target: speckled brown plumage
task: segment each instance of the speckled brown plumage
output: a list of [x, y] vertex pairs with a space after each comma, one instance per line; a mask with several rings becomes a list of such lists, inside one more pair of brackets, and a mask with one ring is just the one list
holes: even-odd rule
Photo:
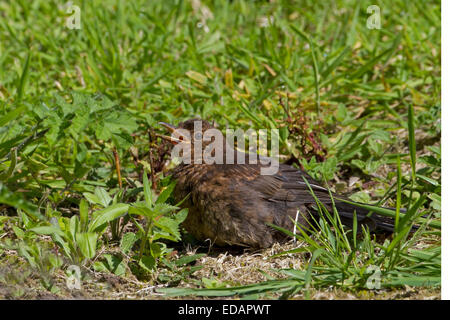
[[[300, 225], [308, 226], [307, 220], [318, 213], [315, 211], [316, 203], [305, 182], [304, 178], [308, 181], [316, 197], [326, 206], [331, 207], [332, 201], [329, 195], [329, 191], [304, 172], [289, 165], [280, 164], [277, 174], [271, 175], [260, 175], [261, 164], [249, 164], [247, 154], [245, 164], [180, 164], [174, 170], [173, 175], [177, 182], [174, 192], [175, 198], [179, 201], [190, 195], [182, 205], [189, 208], [188, 216], [183, 225], [189, 233], [199, 240], [209, 239], [218, 245], [235, 245], [255, 247], [267, 247], [276, 242], [280, 242], [286, 239], [286, 235], [267, 225], [268, 223], [276, 225], [292, 231], [294, 226], [292, 220], [296, 219]], [[353, 225], [353, 215], [356, 211], [358, 223], [367, 225], [371, 230], [378, 228], [391, 231], [393, 226], [391, 220], [374, 215], [367, 217], [368, 211], [334, 199], [342, 222], [350, 227]], [[193, 131], [193, 119], [182, 123], [178, 127]], [[203, 121], [203, 130], [212, 126], [208, 123]]]

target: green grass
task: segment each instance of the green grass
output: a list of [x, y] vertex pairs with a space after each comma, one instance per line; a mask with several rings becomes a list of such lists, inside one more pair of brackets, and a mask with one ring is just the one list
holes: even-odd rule
[[[201, 287], [199, 292], [184, 288], [171, 289], [171, 294], [240, 295], [263, 296], [269, 292], [286, 297], [302, 294], [308, 299], [311, 289], [337, 288], [347, 291], [363, 290], [374, 270], [380, 270], [382, 289], [440, 286], [440, 210], [441, 188], [440, 121], [440, 1], [378, 1], [381, 12], [381, 29], [367, 29], [369, 1], [340, 1], [325, 3], [314, 1], [205, 1], [198, 7], [189, 1], [73, 1], [81, 9], [81, 30], [70, 29], [64, 24], [68, 15], [61, 1], [1, 1], [0, 11], [0, 257], [12, 256], [41, 273], [43, 288], [56, 294], [62, 290], [53, 282], [54, 275], [74, 263], [89, 271], [111, 272], [126, 278], [133, 275], [145, 282], [174, 285], [182, 280]], [[299, 254], [310, 258], [301, 269], [278, 270], [279, 277], [263, 283], [243, 284], [233, 288], [208, 289], [192, 275], [200, 266], [192, 267], [189, 256], [178, 257], [174, 248], [181, 235], [179, 228], [183, 213], [178, 218], [170, 196], [173, 188], [170, 180], [162, 178], [160, 160], [150, 128], [158, 129], [158, 120], [175, 123], [195, 116], [214, 121], [222, 128], [280, 128], [280, 154], [336, 191], [353, 193], [350, 199], [370, 205], [383, 205], [395, 209], [386, 213], [396, 220], [396, 233], [382, 242], [367, 233], [359, 237], [324, 221], [314, 236], [296, 234], [307, 246]], [[412, 237], [407, 237], [405, 232], [414, 222], [424, 226]], [[157, 275], [167, 271], [176, 281], [168, 282]], [[59, 229], [48, 236], [49, 227]], [[143, 179], [149, 173], [153, 183]]]

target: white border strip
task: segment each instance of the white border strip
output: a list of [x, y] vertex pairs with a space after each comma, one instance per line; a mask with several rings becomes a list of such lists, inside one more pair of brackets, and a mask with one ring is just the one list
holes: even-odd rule
[[450, 48], [450, 18], [450, 1], [445, 0], [441, 2], [441, 39], [442, 47], [441, 51], [442, 55], [441, 71], [442, 99], [442, 133], [441, 137], [442, 159], [442, 189], [441, 193], [442, 197], [441, 209], [442, 225], [442, 261], [441, 272], [442, 278], [441, 299], [450, 300], [450, 286], [449, 279], [450, 275], [449, 271], [450, 263], [449, 257], [450, 235], [448, 226], [450, 225], [450, 198], [447, 198], [447, 191], [450, 191], [449, 160], [450, 162], [450, 149], [446, 142], [450, 140], [450, 131], [448, 126], [450, 125], [449, 117], [450, 91], [450, 54], [449, 56]]

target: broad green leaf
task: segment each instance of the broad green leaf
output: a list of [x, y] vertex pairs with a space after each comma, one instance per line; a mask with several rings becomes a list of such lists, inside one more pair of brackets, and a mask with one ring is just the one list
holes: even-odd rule
[[97, 204], [102, 205], [102, 203], [98, 196], [92, 193], [86, 192], [84, 192], [83, 195], [91, 204]]
[[80, 229], [85, 232], [88, 226], [88, 211], [89, 207], [87, 203], [84, 199], [81, 199], [79, 208], [80, 212]]
[[129, 208], [129, 212], [130, 214], [139, 215], [147, 217], [151, 219], [153, 219], [154, 215], [155, 215], [155, 211], [147, 207], [146, 204], [136, 204], [138, 203], [135, 204], [130, 206]]
[[56, 234], [62, 236], [64, 236], [64, 233], [58, 228], [54, 226], [43, 226], [39, 227], [35, 227], [28, 230], [34, 232], [36, 232], [34, 233], [45, 235], [52, 235]]
[[128, 211], [130, 205], [126, 204], [118, 203], [120, 204], [115, 204], [110, 206], [106, 208], [95, 212], [94, 214], [95, 218], [90, 224], [88, 230], [90, 232], [94, 232], [99, 231], [103, 225], [113, 220], [114, 220], [123, 215]]
[[96, 233], [90, 232], [83, 232], [76, 234], [76, 242], [81, 252], [86, 259], [91, 259], [95, 257], [98, 236]]
[[94, 192], [97, 197], [99, 200], [101, 205], [106, 208], [110, 203], [111, 203], [112, 199], [109, 195], [104, 188], [96, 187]]
[[75, 238], [80, 229], [79, 228], [79, 220], [78, 216], [75, 215], [70, 218], [69, 228], [70, 232], [70, 233], [72, 236], [73, 241], [77, 240]]

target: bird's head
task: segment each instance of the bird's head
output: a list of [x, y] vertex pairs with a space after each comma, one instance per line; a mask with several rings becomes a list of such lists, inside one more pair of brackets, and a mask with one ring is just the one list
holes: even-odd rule
[[181, 159], [183, 164], [208, 164], [256, 164], [261, 165], [261, 175], [274, 175], [278, 170], [278, 146], [277, 135], [272, 135], [271, 143], [272, 147], [271, 152], [271, 157], [275, 154], [275, 158], [268, 157], [259, 155], [254, 151], [251, 153], [245, 153], [245, 138], [241, 129], [242, 135], [238, 135], [241, 137], [242, 147], [239, 147], [239, 141], [237, 142], [238, 148], [234, 147], [234, 134], [229, 135], [228, 130], [225, 138], [221, 132], [208, 122], [200, 119], [192, 119], [179, 123], [178, 127], [160, 121], [160, 124], [171, 132], [171, 136], [158, 134], [158, 136], [172, 143], [174, 146], [171, 153], [172, 159], [176, 158]]
[[202, 159], [202, 163], [204, 163], [203, 158], [205, 154], [205, 151], [211, 150], [210, 154], [214, 157], [218, 149], [223, 148], [223, 137], [222, 133], [207, 121], [200, 119], [191, 119], [180, 123], [176, 126], [163, 122], [158, 123], [166, 128], [172, 135], [166, 135], [156, 134], [161, 138], [168, 141], [174, 145], [173, 151], [178, 151], [182, 150], [183, 160], [189, 158], [189, 160], [194, 161], [194, 159]]
[[203, 140], [203, 136], [206, 130], [215, 128], [210, 123], [204, 120], [200, 119], [191, 119], [180, 123], [176, 126], [163, 122], [158, 123], [167, 129], [171, 135], [170, 136], [157, 134], [160, 137], [170, 142], [174, 145], [183, 144], [193, 144], [197, 140]]

